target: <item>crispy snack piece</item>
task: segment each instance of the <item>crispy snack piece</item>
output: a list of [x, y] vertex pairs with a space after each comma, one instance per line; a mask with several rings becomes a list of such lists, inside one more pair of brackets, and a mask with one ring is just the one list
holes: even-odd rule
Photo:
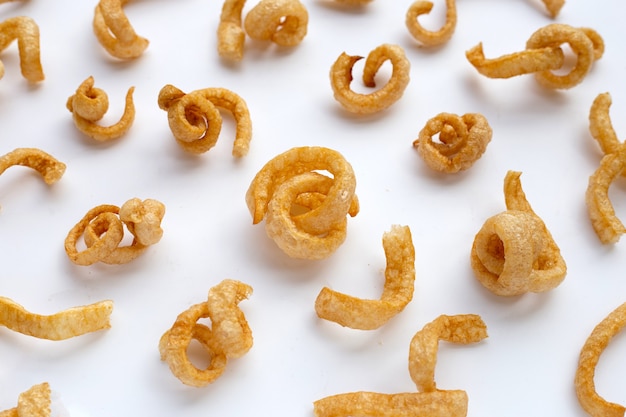
[[566, 265], [559, 248], [544, 223], [531, 208], [521, 187], [520, 172], [509, 171], [505, 177], [504, 186], [505, 201], [507, 210], [487, 219], [475, 237], [470, 254], [471, 265], [477, 279], [490, 291], [500, 296], [513, 296], [531, 292], [545, 292], [558, 286], [564, 280], [567, 270]]
[[[69, 258], [73, 263], [84, 266], [93, 264], [99, 261], [109, 264], [123, 264], [131, 261], [140, 255], [150, 246], [158, 242], [162, 236], [161, 222], [165, 213], [165, 206], [159, 201], [150, 199], [142, 200], [135, 198], [126, 202], [121, 208], [113, 205], [101, 205], [89, 210], [85, 216], [70, 230], [65, 240], [65, 250]], [[124, 224], [134, 238], [130, 245], [119, 246], [124, 236]], [[83, 251], [77, 248], [79, 238], [83, 236], [86, 247]]]
[[612, 125], [609, 112], [611, 104], [611, 97], [609, 93], [602, 93], [595, 98], [589, 113], [589, 127], [592, 137], [597, 141], [605, 155], [601, 160], [599, 168], [590, 176], [586, 193], [586, 202], [590, 220], [596, 234], [603, 244], [617, 243], [622, 234], [626, 232], [626, 228], [617, 216], [609, 197], [609, 187], [617, 177], [626, 173], [626, 145], [619, 141]]
[[172, 85], [165, 85], [159, 93], [158, 102], [160, 108], [168, 112], [168, 122], [171, 130], [177, 142], [185, 151], [196, 154], [204, 153], [211, 149], [216, 143], [221, 130], [222, 120], [218, 107], [227, 110], [234, 116], [236, 124], [236, 135], [232, 152], [233, 156], [239, 158], [247, 155], [252, 135], [252, 125], [247, 103], [239, 96], [226, 88], [207, 88], [193, 91], [187, 94]]
[[[239, 358], [249, 351], [253, 344], [252, 334], [244, 314], [237, 305], [252, 294], [252, 288], [247, 284], [234, 280], [225, 280], [209, 290], [207, 301], [194, 305], [179, 315], [171, 328], [164, 333], [159, 342], [159, 348], [161, 359], [167, 362], [173, 374], [186, 385], [201, 387], [214, 382], [223, 372], [229, 358]], [[209, 366], [205, 369], [199, 369], [193, 365], [187, 356], [187, 348], [192, 340], [197, 340], [205, 349], [211, 358]], [[209, 318], [211, 322], [211, 328], [196, 322], [204, 318]]]
[[14, 331], [37, 338], [57, 341], [67, 339], [88, 333], [110, 328], [110, 316], [113, 309], [113, 302], [109, 300], [99, 302], [85, 306], [75, 307], [47, 316], [32, 313], [10, 299], [0, 296], [0, 324]]
[[437, 31], [431, 31], [424, 28], [417, 20], [419, 16], [430, 13], [434, 5], [431, 1], [423, 0], [417, 0], [412, 3], [407, 11], [405, 18], [405, 24], [411, 35], [425, 47], [432, 47], [441, 45], [449, 41], [453, 35], [456, 28], [457, 21], [456, 0], [446, 0], [446, 20], [442, 28]]
[[12, 151], [0, 157], [0, 175], [9, 168], [13, 166], [23, 166], [31, 168], [38, 172], [42, 177], [45, 183], [50, 185], [58, 181], [63, 175], [66, 169], [66, 165], [56, 159], [51, 155], [37, 148], [17, 148]]
[[[492, 137], [492, 130], [487, 120], [482, 114], [470, 113], [460, 116], [449, 113], [441, 113], [429, 120], [419, 134], [413, 145], [429, 167], [439, 172], [454, 173], [468, 169], [481, 157]], [[432, 136], [439, 135], [439, 141], [434, 141]]]
[[51, 417], [51, 390], [48, 382], [43, 382], [43, 383], [35, 385], [19, 395], [17, 405], [15, 408], [10, 409], [0, 412], [0, 417]]
[[[29, 82], [34, 83], [42, 81], [45, 79], [40, 59], [40, 34], [38, 25], [32, 18], [25, 16], [18, 16], [7, 19], [0, 23], [0, 51], [6, 49], [13, 41], [17, 39], [20, 62], [21, 73]], [[0, 78], [4, 76], [5, 68], [0, 60]]]
[[394, 316], [401, 312], [412, 299], [414, 290], [415, 270], [415, 252], [409, 227], [405, 226], [393, 225], [391, 230], [383, 234], [383, 246], [387, 262], [385, 273], [385, 282], [383, 292], [379, 300], [370, 300], [362, 299], [337, 292], [325, 287], [320, 292], [315, 303], [315, 309], [318, 317], [335, 322], [347, 327], [364, 330], [372, 330], [381, 327]]
[[271, 41], [281, 46], [291, 47], [300, 44], [306, 35], [308, 26], [308, 12], [305, 6], [298, 0], [261, 0], [258, 4], [251, 9], [246, 16], [244, 22], [244, 28], [249, 37], [256, 40]]
[[552, 18], [555, 18], [558, 14], [563, 6], [565, 2], [565, 0], [542, 0], [547, 10]]
[[[565, 24], [558, 24], [554, 23], [543, 27], [534, 32], [526, 43], [526, 50], [492, 59], [486, 59], [483, 52], [482, 42], [466, 52], [466, 56], [469, 61], [481, 74], [491, 78], [509, 78], [525, 74], [533, 73], [538, 83], [543, 87], [551, 89], [569, 89], [581, 83], [590, 70], [594, 62], [602, 57], [604, 50], [604, 42], [602, 38], [595, 30], [588, 28], [575, 28]], [[562, 75], [552, 72], [562, 67], [565, 61], [563, 51], [560, 46], [565, 43], [569, 44], [577, 59], [576, 63], [569, 73]]]
[[94, 87], [94, 78], [91, 76], [84, 80], [80, 85], [74, 94], [68, 98], [66, 105], [67, 109], [72, 113], [73, 119], [76, 126], [82, 133], [98, 141], [103, 142], [116, 139], [126, 134], [133, 124], [135, 116], [135, 109], [133, 99], [134, 87], [130, 87], [126, 95], [124, 112], [120, 120], [116, 123], [110, 126], [104, 127], [97, 124], [96, 122], [103, 118], [108, 110], [109, 104], [108, 97], [105, 91]]
[[366, 58], [363, 75], [363, 81], [366, 87], [376, 87], [375, 76], [383, 63], [389, 60], [393, 66], [391, 78], [384, 86], [369, 94], [361, 94], [350, 89], [354, 64], [364, 57], [358, 56], [351, 56], [343, 52], [331, 67], [330, 75], [331, 85], [335, 99], [349, 112], [359, 114], [370, 114], [378, 112], [389, 107], [401, 98], [410, 80], [410, 63], [401, 47], [397, 45], [387, 44], [382, 44], [370, 52]]
[[[268, 162], [256, 175], [250, 185], [246, 194], [246, 202], [253, 219], [253, 224], [257, 224], [265, 218], [267, 235], [286, 253], [291, 257], [303, 259], [322, 259], [333, 253], [345, 241], [347, 224], [346, 215], [353, 217], [359, 212], [358, 200], [355, 194], [356, 180], [352, 167], [339, 152], [323, 147], [297, 147], [280, 154]], [[301, 207], [303, 213], [293, 213], [292, 208]], [[332, 178], [321, 173], [312, 171], [328, 171]]]
[[137, 35], [135, 31], [123, 10], [123, 6], [130, 0], [100, 0], [95, 9], [93, 22], [92, 24], [94, 33], [97, 39], [107, 52], [114, 57], [121, 59], [133, 59], [141, 56], [148, 46], [149, 42], [147, 39]]
[[223, 4], [217, 34], [218, 40], [218, 44], [217, 48], [219, 56], [226, 59], [234, 61], [239, 61], [243, 58], [245, 38], [245, 33], [242, 27], [242, 13], [246, 0], [225, 0]]
[[626, 407], [615, 403], [608, 402], [597, 393], [594, 382], [595, 370], [601, 355], [612, 339], [617, 334], [626, 326], [626, 302], [614, 310], [595, 327], [582, 348], [580, 354], [578, 366], [575, 377], [575, 384], [576, 394], [580, 404], [585, 411], [592, 417], [623, 417], [626, 413]]

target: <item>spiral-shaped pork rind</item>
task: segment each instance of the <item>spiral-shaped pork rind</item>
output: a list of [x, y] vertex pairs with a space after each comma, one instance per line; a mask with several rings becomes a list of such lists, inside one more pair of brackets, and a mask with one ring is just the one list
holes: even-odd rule
[[58, 181], [63, 175], [66, 169], [66, 165], [55, 158], [51, 155], [37, 148], [17, 148], [12, 151], [4, 155], [0, 156], [0, 175], [9, 168], [13, 166], [23, 166], [28, 167], [38, 172], [42, 177], [45, 183], [49, 185]]
[[262, 0], [250, 10], [246, 16], [244, 22], [244, 28], [249, 37], [256, 40], [271, 41], [278, 45], [290, 47], [295, 46], [302, 42], [307, 33], [308, 27], [308, 12], [305, 6], [298, 0]]
[[[40, 34], [38, 25], [32, 18], [25, 16], [19, 16], [6, 19], [0, 23], [0, 51], [5, 49], [17, 38], [21, 72], [24, 78], [33, 83], [43, 81], [45, 77], [41, 64], [40, 53]], [[4, 66], [0, 60], [0, 78], [2, 78], [5, 71]]]
[[410, 5], [405, 17], [405, 25], [413, 37], [426, 47], [432, 47], [441, 45], [449, 41], [453, 35], [456, 28], [457, 21], [456, 0], [445, 0], [446, 4], [446, 20], [442, 28], [436, 31], [431, 31], [424, 28], [417, 20], [419, 16], [430, 13], [434, 5], [431, 1], [423, 0], [417, 0]]
[[141, 56], [150, 43], [147, 39], [138, 35], [137, 34], [123, 10], [123, 6], [130, 0], [100, 0], [94, 10], [93, 28], [96, 38], [109, 54], [117, 58], [124, 59], [133, 59]]

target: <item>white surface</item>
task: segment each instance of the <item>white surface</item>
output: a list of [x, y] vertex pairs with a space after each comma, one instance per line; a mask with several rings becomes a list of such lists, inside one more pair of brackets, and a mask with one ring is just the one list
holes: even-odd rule
[[[63, 179], [50, 188], [26, 168], [11, 168], [0, 177], [0, 218], [2, 265], [0, 293], [41, 315], [109, 298], [115, 301], [111, 330], [58, 342], [39, 340], [0, 328], [0, 410], [13, 407], [21, 391], [47, 380], [72, 416], [152, 415], [157, 416], [251, 415], [312, 416], [312, 402], [327, 395], [363, 390], [391, 393], [416, 391], [407, 370], [409, 341], [418, 329], [441, 314], [480, 313], [488, 327], [490, 338], [470, 347], [441, 343], [435, 379], [441, 389], [465, 389], [469, 396], [469, 416], [585, 416], [575, 397], [573, 382], [579, 351], [594, 325], [626, 299], [625, 242], [603, 247], [591, 229], [583, 200], [588, 179], [600, 162], [601, 151], [588, 132], [588, 110], [597, 93], [609, 91], [613, 96], [612, 121], [620, 139], [626, 139], [626, 104], [623, 8], [618, 0], [598, 2], [568, 1], [556, 19], [549, 19], [540, 1], [459, 1], [457, 30], [449, 44], [434, 50], [420, 49], [404, 28], [404, 14], [411, 1], [377, 0], [361, 10], [342, 10], [322, 1], [305, 1], [310, 17], [308, 34], [301, 45], [286, 50], [248, 41], [243, 62], [235, 67], [224, 65], [216, 54], [216, 30], [222, 2], [193, 0], [134, 2], [124, 8], [136, 31], [152, 42], [143, 57], [123, 63], [108, 56], [90, 31], [95, 1], [34, 1], [0, 5], [0, 18], [26, 14], [39, 22], [45, 81], [32, 87], [21, 77], [15, 43], [0, 54], [7, 71], [0, 83], [1, 154], [18, 147], [39, 147], [68, 164]], [[290, 146], [323, 145], [342, 152], [356, 172], [361, 212], [349, 221], [347, 240], [333, 256], [323, 261], [290, 260], [266, 237], [263, 225], [252, 226], [243, 197], [254, 174], [270, 159]], [[560, 287], [546, 294], [507, 298], [491, 295], [475, 279], [468, 263], [472, 239], [487, 217], [504, 210], [503, 179], [507, 169], [522, 171], [522, 185], [532, 206], [549, 227], [567, 263], [569, 273]], [[256, 343], [246, 356], [230, 361], [222, 378], [201, 390], [182, 385], [159, 358], [157, 341], [182, 310], [204, 299], [209, 288], [227, 277], [252, 284], [255, 293], [240, 305], [248, 318]], [[606, 41], [606, 53], [579, 87], [566, 91], [541, 91], [531, 75], [503, 81], [484, 78], [465, 60], [464, 51], [482, 41], [488, 58], [521, 50], [532, 32], [553, 21], [596, 28]], [[133, 197], [158, 199], [167, 206], [163, 240], [133, 262], [123, 266], [74, 266], [66, 256], [62, 244], [69, 229], [91, 208], [102, 203], [119, 205]], [[393, 223], [410, 225], [417, 254], [414, 298], [404, 311], [379, 330], [367, 332], [348, 329], [317, 319], [312, 303], [323, 285], [361, 297], [379, 298], [385, 262], [380, 237]], [[156, 97], [161, 87], [169, 83], [187, 91], [214, 86], [230, 88], [247, 100], [255, 131], [249, 155], [237, 162], [230, 155], [235, 125], [228, 116], [217, 146], [202, 156], [188, 156], [176, 146]], [[333, 99], [327, 75], [331, 64], [341, 52], [364, 55], [382, 42], [401, 44], [411, 62], [411, 81], [402, 100], [378, 116], [361, 118], [346, 114]], [[495, 132], [484, 156], [470, 170], [454, 176], [431, 173], [410, 145], [427, 120], [441, 111], [457, 113], [483, 112]], [[129, 135], [111, 145], [99, 145], [78, 133], [64, 102], [89, 74], [108, 93], [111, 107], [103, 123], [113, 123], [121, 115], [125, 90], [134, 84], [137, 116]], [[609, 400], [626, 405], [624, 386], [626, 338], [617, 337], [601, 359], [596, 380], [599, 392]], [[622, 179], [610, 191], [618, 215], [626, 217], [626, 186]], [[444, 12], [442, 0], [424, 23], [438, 29]], [[357, 90], [361, 67], [354, 70]]]

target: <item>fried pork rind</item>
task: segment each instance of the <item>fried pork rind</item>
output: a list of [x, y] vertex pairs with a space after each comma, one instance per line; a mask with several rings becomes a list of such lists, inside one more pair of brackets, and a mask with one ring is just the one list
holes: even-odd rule
[[[113, 205], [101, 205], [89, 210], [85, 216], [70, 230], [65, 240], [65, 250], [70, 260], [75, 264], [85, 266], [100, 262], [111, 264], [122, 264], [130, 262], [140, 255], [150, 246], [158, 242], [162, 236], [161, 222], [165, 213], [165, 206], [159, 201], [150, 199], [142, 200], [135, 198], [126, 202], [121, 208]], [[131, 245], [119, 246], [124, 236], [124, 225], [133, 236]], [[83, 251], [78, 249], [78, 240], [83, 237], [86, 247]]]
[[547, 10], [552, 18], [555, 18], [558, 14], [563, 6], [565, 2], [565, 0], [542, 0]]
[[[491, 78], [508, 78], [525, 74], [533, 73], [538, 83], [543, 87], [550, 89], [568, 89], [580, 84], [591, 69], [593, 63], [602, 57], [604, 50], [604, 43], [602, 38], [595, 30], [588, 28], [575, 28], [568, 25], [555, 23], [542, 27], [532, 34], [526, 44], [526, 50], [492, 59], [486, 59], [483, 52], [483, 48], [481, 43], [466, 52], [466, 56], [469, 61], [481, 74]], [[576, 63], [569, 73], [562, 75], [552, 72], [561, 68], [565, 61], [564, 54], [561, 46], [564, 42], [568, 44], [576, 57]]]
[[218, 43], [217, 49], [220, 57], [234, 61], [239, 61], [243, 58], [245, 38], [245, 33], [242, 27], [242, 13], [246, 0], [225, 0], [222, 7], [217, 33]]
[[187, 94], [172, 85], [165, 85], [159, 93], [158, 100], [159, 107], [168, 112], [168, 122], [171, 130], [177, 142], [185, 151], [196, 154], [204, 153], [211, 149], [216, 143], [221, 130], [222, 120], [218, 107], [224, 109], [233, 114], [236, 124], [236, 135], [232, 151], [232, 155], [237, 158], [243, 157], [248, 153], [252, 134], [252, 125], [247, 103], [239, 96], [226, 88], [207, 88], [193, 91]]
[[471, 266], [477, 279], [488, 289], [495, 294], [503, 296], [515, 296], [530, 292], [545, 292], [557, 287], [564, 280], [567, 270], [566, 265], [559, 248], [544, 223], [531, 208], [521, 187], [520, 172], [509, 171], [505, 177], [504, 186], [505, 201], [507, 210], [487, 219], [475, 237], [471, 251]]
[[109, 300], [102, 301], [85, 306], [75, 307], [50, 315], [41, 315], [32, 313], [12, 300], [5, 297], [0, 297], [0, 324], [14, 331], [37, 338], [57, 341], [71, 338], [93, 332], [110, 328], [110, 318], [113, 308], [113, 302]]
[[291, 47], [300, 44], [306, 35], [308, 26], [308, 13], [306, 7], [298, 0], [261, 0], [258, 4], [251, 9], [246, 16], [244, 22], [244, 28], [249, 37], [256, 40], [271, 41], [281, 46]]
[[84, 80], [80, 85], [74, 94], [68, 98], [66, 105], [67, 108], [72, 114], [75, 125], [82, 133], [100, 142], [104, 142], [116, 139], [126, 134], [133, 124], [135, 116], [135, 109], [133, 99], [134, 87], [130, 87], [126, 95], [124, 112], [121, 118], [117, 123], [106, 127], [98, 125], [96, 122], [103, 118], [108, 110], [109, 104], [108, 97], [105, 91], [94, 87], [94, 78], [91, 76]]
[[33, 386], [18, 396], [17, 407], [0, 412], [0, 417], [51, 417], [51, 391], [49, 383], [45, 382]]
[[363, 81], [366, 87], [376, 88], [375, 76], [382, 65], [389, 60], [393, 67], [390, 79], [384, 86], [369, 94], [362, 94], [351, 90], [350, 85], [352, 81], [352, 70], [356, 62], [364, 57], [358, 56], [351, 56], [343, 52], [331, 67], [330, 75], [331, 85], [335, 99], [349, 112], [359, 114], [372, 114], [388, 108], [402, 97], [410, 79], [410, 63], [401, 47], [397, 45], [387, 44], [382, 44], [370, 52], [366, 58], [363, 75]]
[[137, 35], [135, 31], [122, 8], [130, 0], [100, 0], [95, 9], [93, 23], [93, 30], [96, 37], [99, 42], [111, 56], [121, 59], [133, 59], [141, 56], [148, 46], [149, 40]]
[[[430, 168], [440, 172], [453, 173], [468, 169], [481, 157], [492, 137], [492, 130], [487, 120], [483, 115], [476, 113], [470, 113], [460, 116], [449, 113], [441, 113], [429, 120], [419, 134], [418, 138], [413, 143], [419, 154]], [[433, 137], [438, 134], [439, 141], [434, 141]]]
[[9, 168], [13, 166], [23, 166], [31, 168], [38, 172], [42, 177], [45, 183], [49, 185], [58, 181], [63, 175], [66, 169], [66, 165], [56, 159], [51, 155], [37, 148], [17, 148], [12, 151], [0, 157], [0, 175]]
[[[250, 185], [246, 194], [246, 202], [253, 219], [253, 224], [257, 224], [265, 218], [267, 235], [290, 257], [302, 259], [323, 259], [332, 254], [345, 240], [347, 227], [347, 215], [354, 217], [359, 211], [358, 199], [355, 194], [356, 180], [352, 167], [339, 152], [323, 147], [297, 147], [289, 150], [273, 158], [257, 173]], [[299, 214], [291, 211], [296, 205], [305, 211]], [[315, 171], [326, 171], [330, 173], [330, 177]]]
[[370, 300], [362, 299], [337, 292], [326, 287], [319, 293], [315, 303], [315, 307], [318, 317], [335, 322], [354, 329], [371, 330], [381, 327], [393, 317], [402, 311], [412, 299], [414, 290], [415, 270], [415, 252], [409, 227], [396, 225], [383, 235], [383, 246], [387, 261], [384, 289], [380, 300]]
[[374, 0], [334, 0], [336, 3], [343, 4], [350, 6], [362, 6], [370, 3]]
[[586, 202], [590, 220], [596, 234], [603, 244], [617, 243], [622, 234], [626, 232], [626, 228], [617, 216], [609, 197], [609, 187], [618, 176], [625, 174], [626, 162], [626, 145], [619, 141], [612, 125], [609, 112], [612, 100], [609, 93], [602, 93], [595, 98], [589, 113], [589, 128], [592, 136], [598, 143], [604, 154], [599, 167], [589, 179], [586, 195]]
[[441, 29], [437, 31], [431, 31], [424, 28], [417, 20], [419, 16], [430, 13], [434, 5], [431, 1], [417, 0], [410, 5], [405, 17], [405, 24], [411, 35], [425, 47], [432, 47], [441, 45], [449, 41], [453, 35], [456, 28], [457, 21], [456, 0], [446, 0], [446, 21]]
[[[159, 348], [161, 359], [167, 362], [173, 374], [186, 385], [201, 387], [214, 382], [223, 372], [229, 358], [239, 358], [249, 351], [253, 344], [252, 333], [244, 314], [237, 305], [252, 294], [252, 288], [247, 284], [234, 280], [225, 280], [209, 290], [207, 301], [194, 305], [179, 315], [171, 328], [164, 333], [159, 342]], [[212, 360], [206, 369], [199, 369], [191, 363], [187, 355], [187, 350], [191, 340], [197, 340], [205, 349]], [[211, 327], [196, 322], [207, 317], [211, 322]]]
[[[38, 25], [32, 18], [25, 16], [19, 16], [6, 19], [0, 23], [0, 52], [5, 49], [17, 38], [21, 72], [24, 78], [33, 83], [39, 82], [45, 79], [40, 59], [40, 34]], [[4, 76], [5, 68], [0, 60], [0, 78]]]
[[580, 354], [578, 366], [575, 377], [575, 384], [576, 394], [580, 404], [585, 411], [592, 417], [623, 417], [626, 413], [626, 407], [615, 403], [608, 402], [597, 393], [594, 380], [595, 370], [601, 355], [612, 339], [617, 334], [626, 326], [626, 302], [614, 310], [595, 327], [582, 348]]

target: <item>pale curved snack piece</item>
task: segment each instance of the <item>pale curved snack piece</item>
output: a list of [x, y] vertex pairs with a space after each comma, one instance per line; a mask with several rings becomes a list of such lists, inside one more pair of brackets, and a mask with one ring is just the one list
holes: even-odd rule
[[243, 8], [247, 0], [224, 0], [221, 12], [217, 33], [218, 42], [217, 47], [219, 56], [226, 59], [234, 61], [238, 61], [242, 60], [244, 52], [245, 36], [246, 35], [242, 25], [242, 16]]
[[357, 93], [351, 89], [350, 85], [353, 79], [352, 70], [356, 62], [364, 57], [358, 56], [351, 56], [343, 52], [333, 64], [330, 71], [330, 79], [334, 97], [347, 111], [357, 114], [372, 114], [386, 109], [395, 103], [402, 97], [410, 79], [410, 62], [400, 46], [391, 44], [382, 44], [370, 52], [366, 58], [363, 75], [363, 82], [367, 87], [376, 88], [374, 80], [376, 74], [385, 61], [389, 60], [392, 65], [392, 75], [386, 84], [373, 92], [368, 94]]
[[142, 55], [150, 43], [146, 38], [137, 35], [129, 20], [123, 10], [123, 6], [130, 0], [100, 0], [96, 6], [94, 12], [94, 16], [92, 24], [94, 33], [98, 41], [111, 56], [121, 59], [135, 59]]
[[[0, 22], [0, 51], [5, 49], [17, 38], [21, 72], [25, 79], [32, 83], [43, 81], [45, 78], [41, 63], [40, 50], [40, 34], [38, 25], [32, 18], [25, 16], [12, 17]], [[0, 60], [0, 79], [4, 75], [5, 67]]]
[[88, 305], [67, 309], [51, 315], [41, 315], [32, 313], [9, 298], [0, 297], [0, 324], [16, 332], [37, 338], [57, 341], [71, 338], [93, 332], [110, 328], [110, 318], [113, 308], [113, 302], [109, 300], [103, 301]]
[[51, 155], [37, 148], [17, 148], [12, 151], [0, 157], [0, 175], [9, 168], [13, 166], [23, 166], [28, 167], [38, 172], [42, 177], [45, 183], [50, 185], [58, 181], [63, 175], [66, 169], [66, 165], [55, 158]]
[[51, 417], [51, 391], [48, 381], [35, 385], [23, 392], [18, 397], [17, 406], [11, 409], [0, 411], [0, 417]]
[[281, 46], [292, 47], [301, 43], [307, 33], [308, 27], [308, 12], [305, 6], [298, 0], [262, 0], [250, 10], [245, 17], [243, 25], [249, 37], [256, 40], [267, 41], [273, 42]]
[[379, 300], [369, 299], [364, 299], [348, 295], [324, 287], [318, 295], [315, 302], [315, 309], [318, 316], [323, 319], [335, 322], [345, 327], [364, 330], [373, 330], [379, 328], [404, 309], [413, 298], [415, 275], [415, 251], [410, 230], [408, 226], [393, 225], [390, 231], [383, 233], [383, 246], [386, 258], [385, 281], [383, 291]]
[[626, 302], [614, 310], [598, 324], [595, 327], [585, 342], [580, 353], [578, 365], [575, 376], [574, 382], [577, 398], [582, 408], [592, 417], [623, 417], [626, 413], [626, 407], [618, 404], [607, 401], [597, 393], [594, 381], [595, 370], [601, 355], [612, 339], [616, 335], [623, 330], [626, 325]]
[[425, 47], [432, 47], [439, 46], [449, 41], [452, 37], [456, 29], [457, 19], [456, 0], [445, 0], [446, 6], [446, 20], [443, 26], [438, 31], [431, 31], [424, 28], [418, 21], [419, 16], [430, 13], [434, 5], [431, 1], [423, 0], [417, 0], [410, 5], [405, 16], [405, 24], [410, 34]]

